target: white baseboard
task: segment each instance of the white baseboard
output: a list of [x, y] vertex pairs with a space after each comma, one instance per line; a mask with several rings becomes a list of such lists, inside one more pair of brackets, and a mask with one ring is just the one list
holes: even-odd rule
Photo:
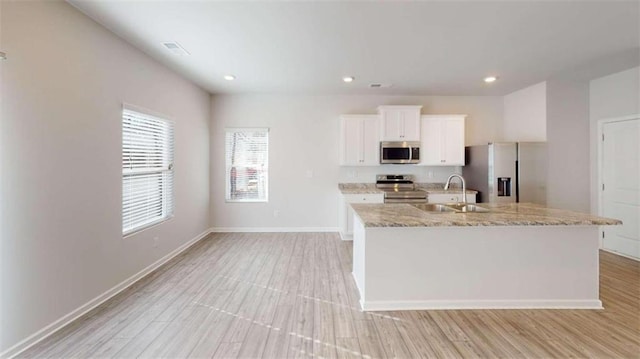
[[4, 351], [0, 354], [0, 358], [11, 358], [16, 356], [33, 346], [100, 305], [118, 294], [181, 253], [211, 233], [211, 229], [208, 229], [142, 270], [88, 302], [30, 336]]
[[476, 301], [472, 300], [453, 301], [364, 301], [360, 300], [360, 304], [363, 311], [383, 311], [406, 310], [443, 310], [480, 309], [603, 309], [601, 300], [480, 300]]
[[635, 257], [618, 252], [601, 247], [600, 250], [622, 257], [637, 261], [639, 261], [640, 263], [640, 258]]
[[339, 232], [339, 234], [342, 240], [345, 241], [353, 241], [353, 235], [349, 235], [342, 233], [344, 232]]
[[[360, 283], [358, 283], [358, 281], [354, 272], [351, 272], [352, 278], [354, 281], [356, 285], [356, 288], [358, 292], [359, 298], [362, 298], [363, 289]], [[362, 309], [362, 299], [360, 299], [359, 302]]]
[[279, 232], [337, 232], [340, 230], [336, 227], [212, 227], [211, 230], [212, 233], [242, 233], [240, 232], [253, 233], [262, 232], [266, 233]]

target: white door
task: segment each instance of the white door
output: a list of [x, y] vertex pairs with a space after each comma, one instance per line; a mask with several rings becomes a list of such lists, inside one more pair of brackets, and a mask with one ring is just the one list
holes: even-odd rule
[[603, 248], [640, 259], [640, 237], [639, 233], [640, 211], [640, 119], [612, 122], [603, 124], [602, 171], [603, 186], [602, 201], [603, 216], [623, 220], [623, 225], [605, 227], [603, 242]]

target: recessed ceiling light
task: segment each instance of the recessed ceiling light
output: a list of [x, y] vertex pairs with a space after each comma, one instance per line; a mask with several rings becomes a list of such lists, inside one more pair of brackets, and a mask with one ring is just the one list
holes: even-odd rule
[[489, 83], [495, 82], [498, 78], [499, 77], [493, 76], [489, 76], [484, 78], [484, 82]]
[[343, 76], [343, 81], [347, 83], [350, 83], [354, 81], [356, 79], [352, 76], [345, 76], [344, 78]]
[[232, 81], [236, 79], [237, 78], [233, 75], [226, 75], [225, 74], [224, 79], [228, 81]]

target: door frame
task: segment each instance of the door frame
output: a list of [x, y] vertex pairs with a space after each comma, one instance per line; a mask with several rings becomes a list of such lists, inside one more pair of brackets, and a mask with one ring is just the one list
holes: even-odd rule
[[[604, 215], [603, 210], [604, 204], [602, 187], [603, 183], [603, 172], [604, 160], [603, 162], [604, 151], [602, 137], [604, 133], [604, 125], [609, 123], [629, 121], [640, 119], [640, 114], [632, 114], [634, 115], [629, 115], [617, 117], [601, 119], [597, 121], [597, 135], [596, 139], [597, 145], [597, 194], [597, 208], [599, 217]], [[622, 254], [604, 249], [603, 244], [602, 235], [605, 233], [601, 225], [599, 232], [601, 233], [599, 240], [600, 242], [600, 249], [618, 255], [637, 260], [637, 258], [626, 256]]]

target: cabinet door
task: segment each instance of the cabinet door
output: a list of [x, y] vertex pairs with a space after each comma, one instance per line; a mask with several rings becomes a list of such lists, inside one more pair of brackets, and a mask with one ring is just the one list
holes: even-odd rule
[[382, 132], [381, 137], [383, 141], [419, 141], [420, 137], [420, 116], [421, 106], [380, 106], [378, 109], [382, 119], [381, 128]]
[[442, 160], [444, 160], [443, 164], [450, 166], [464, 166], [465, 162], [464, 141], [465, 141], [464, 124], [464, 120], [463, 116], [458, 118], [447, 118], [442, 120], [443, 141], [442, 148]]
[[442, 121], [438, 118], [427, 117], [422, 119], [421, 138], [421, 165], [425, 165], [434, 166], [443, 164], [442, 152]]
[[361, 158], [362, 160], [361, 165], [380, 165], [379, 157], [380, 149], [379, 127], [379, 122], [377, 118], [367, 118], [362, 120], [361, 148], [362, 154]]
[[405, 110], [403, 112], [401, 128], [402, 132], [402, 141], [420, 141], [421, 130], [420, 121], [420, 112], [413, 110]]
[[354, 213], [353, 208], [349, 205], [352, 203], [384, 203], [384, 194], [380, 193], [375, 194], [343, 194], [339, 205], [342, 207], [339, 213], [345, 216], [341, 221], [342, 240], [351, 240], [353, 229], [353, 219]]
[[383, 110], [382, 113], [382, 141], [403, 141], [402, 135], [403, 115], [402, 111], [396, 110]]
[[432, 115], [422, 116], [422, 129], [421, 154], [422, 158], [421, 165], [436, 166], [464, 166], [465, 159], [464, 146], [464, 115], [444, 115], [440, 116]]
[[362, 121], [359, 119], [352, 119], [342, 118], [342, 148], [341, 165], [360, 165], [362, 160], [361, 153], [362, 155], [362, 139], [361, 141], [362, 133]]

